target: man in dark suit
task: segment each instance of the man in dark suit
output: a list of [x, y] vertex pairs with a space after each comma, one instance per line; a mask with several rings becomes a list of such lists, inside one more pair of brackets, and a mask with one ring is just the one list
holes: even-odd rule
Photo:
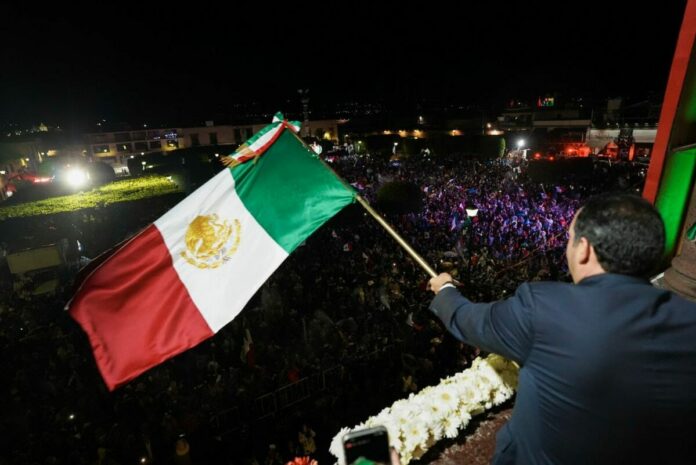
[[521, 284], [512, 298], [491, 303], [474, 303], [463, 297], [451, 283], [453, 277], [444, 273], [430, 280], [429, 287], [436, 295], [430, 307], [455, 337], [464, 342], [515, 360], [521, 367], [516, 401], [511, 419], [498, 433], [493, 464], [696, 464], [696, 304], [667, 291], [652, 287], [646, 278], [661, 261], [664, 248], [664, 226], [658, 212], [642, 198], [625, 194], [613, 194], [592, 199], [577, 213], [570, 227], [566, 256], [574, 283], [546, 282]]

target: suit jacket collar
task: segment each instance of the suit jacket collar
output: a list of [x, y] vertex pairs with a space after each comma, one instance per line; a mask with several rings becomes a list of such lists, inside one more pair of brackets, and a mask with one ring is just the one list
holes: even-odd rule
[[595, 275], [583, 279], [576, 285], [589, 286], [612, 286], [618, 284], [626, 284], [630, 283], [639, 284], [649, 284], [648, 280], [644, 278], [612, 273], [603, 273]]

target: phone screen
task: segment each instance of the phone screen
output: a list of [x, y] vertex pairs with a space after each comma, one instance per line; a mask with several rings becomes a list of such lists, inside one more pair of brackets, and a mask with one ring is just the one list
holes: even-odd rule
[[377, 463], [390, 465], [390, 451], [389, 447], [388, 434], [385, 428], [380, 427], [358, 431], [347, 434], [344, 438], [344, 448], [346, 459], [346, 464], [351, 465], [361, 458]]

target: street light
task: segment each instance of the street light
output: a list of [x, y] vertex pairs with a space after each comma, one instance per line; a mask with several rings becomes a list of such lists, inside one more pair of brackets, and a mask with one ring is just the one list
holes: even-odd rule
[[517, 142], [518, 150], [518, 154], [521, 150], [522, 154], [522, 157], [525, 161], [526, 159], [526, 150], [528, 149], [521, 149], [526, 145], [526, 141], [523, 139], [519, 139]]
[[71, 187], [76, 188], [80, 188], [87, 184], [89, 177], [86, 171], [80, 168], [75, 167], [68, 170], [65, 178], [67, 182]]

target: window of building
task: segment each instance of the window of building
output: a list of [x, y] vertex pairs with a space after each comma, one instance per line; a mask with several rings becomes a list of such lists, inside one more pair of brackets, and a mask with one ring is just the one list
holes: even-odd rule
[[241, 143], [242, 141], [242, 137], [240, 128], [235, 128], [234, 131], [234, 142], [237, 143]]
[[132, 140], [145, 140], [146, 138], [146, 134], [144, 131], [141, 131], [137, 132], [133, 132], [132, 135]]
[[252, 137], [253, 133], [253, 128], [249, 127], [245, 129], [246, 133], [246, 139], [248, 139]]
[[177, 148], [179, 147], [178, 140], [174, 139], [172, 140], [167, 140], [167, 147], [170, 148]]
[[148, 149], [148, 143], [146, 142], [137, 142], [133, 145], [135, 145], [135, 150], [139, 152], [147, 151]]
[[215, 132], [211, 132], [210, 134], [209, 132], [210, 144], [211, 145], [217, 145], [218, 143], [217, 133]]
[[150, 141], [149, 144], [150, 149], [154, 149], [157, 150], [161, 149], [161, 144], [159, 140], [155, 141]]
[[129, 133], [116, 133], [114, 136], [114, 140], [117, 142], [126, 142], [131, 140], [130, 135]]
[[91, 136], [91, 142], [96, 144], [97, 143], [104, 143], [109, 141], [108, 135], [104, 134], [96, 134]]
[[121, 143], [116, 145], [118, 153], [119, 152], [131, 152], [132, 150], [132, 145], [130, 144], [123, 144]]
[[108, 153], [109, 151], [109, 146], [107, 145], [96, 145], [92, 147], [92, 149], [94, 154], [103, 153]]
[[194, 133], [192, 133], [191, 135], [190, 133], [191, 142], [191, 146], [199, 146], [200, 144], [199, 138], [198, 134]]

